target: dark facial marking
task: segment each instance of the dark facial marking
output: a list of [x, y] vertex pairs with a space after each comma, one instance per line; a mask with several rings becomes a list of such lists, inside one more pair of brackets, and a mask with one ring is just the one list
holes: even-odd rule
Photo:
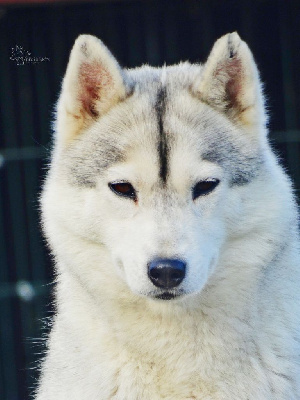
[[[124, 160], [125, 149], [124, 149], [110, 138], [104, 138], [86, 139], [80, 138], [73, 141], [73, 143], [66, 152], [64, 156], [63, 163], [69, 172], [68, 177], [70, 183], [79, 186], [92, 188], [96, 186], [97, 177], [111, 165]], [[86, 141], [85, 145], [82, 143]]]
[[159, 154], [160, 166], [160, 177], [165, 184], [167, 178], [168, 170], [168, 151], [167, 140], [163, 125], [163, 120], [165, 111], [166, 99], [166, 89], [162, 86], [158, 91], [157, 97], [155, 105], [155, 110], [157, 115], [159, 134], [158, 150]]
[[245, 185], [251, 182], [259, 173], [262, 162], [260, 154], [245, 154], [239, 149], [233, 146], [234, 145], [227, 141], [221, 141], [212, 148], [207, 150], [202, 156], [203, 159], [211, 162], [220, 164], [224, 169], [231, 172], [231, 186], [240, 186]]

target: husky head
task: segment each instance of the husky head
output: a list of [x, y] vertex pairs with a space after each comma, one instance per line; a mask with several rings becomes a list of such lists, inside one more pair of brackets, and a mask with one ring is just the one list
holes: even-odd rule
[[255, 184], [263, 170], [262, 150], [266, 145], [263, 99], [257, 69], [249, 49], [236, 33], [225, 35], [216, 42], [207, 61], [203, 66], [186, 63], [159, 69], [146, 66], [131, 70], [122, 69], [104, 44], [95, 37], [83, 35], [78, 38], [72, 50], [57, 109], [55, 146], [53, 160], [42, 198], [44, 223], [47, 236], [61, 265], [85, 282], [92, 281], [95, 287], [119, 280], [128, 292], [154, 299], [167, 299], [182, 298], [186, 295], [200, 293], [215, 272], [225, 244], [248, 229], [242, 221], [246, 198], [252, 195], [251, 185]]

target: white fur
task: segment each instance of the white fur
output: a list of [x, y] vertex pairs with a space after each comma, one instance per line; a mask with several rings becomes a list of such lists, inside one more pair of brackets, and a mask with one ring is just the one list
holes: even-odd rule
[[[148, 67], [123, 73], [104, 45], [87, 35], [78, 39], [72, 52], [58, 107], [55, 156], [42, 195], [43, 226], [56, 259], [57, 277], [57, 312], [49, 339], [47, 355], [43, 367], [36, 400], [142, 400], [296, 400], [300, 399], [299, 332], [299, 246], [296, 208], [289, 180], [279, 166], [267, 143], [265, 135], [265, 118], [261, 88], [255, 64], [247, 45], [235, 34], [219, 39], [205, 67], [182, 64], [176, 67], [164, 67], [163, 72]], [[113, 93], [105, 91], [98, 103], [100, 114], [96, 119], [82, 112], [78, 92], [77, 72], [83, 57], [77, 43], [85, 44], [86, 54], [98, 60], [112, 74]], [[260, 173], [245, 185], [230, 185], [230, 175], [235, 168], [233, 155], [228, 167], [201, 158], [200, 153], [213, 139], [218, 131], [225, 132], [227, 140], [235, 144], [245, 156], [261, 153], [262, 165], [257, 164]], [[154, 288], [147, 275], [147, 263], [156, 255], [187, 260], [188, 270], [182, 285], [185, 295], [176, 300], [155, 300], [150, 296]], [[71, 183], [72, 165], [80, 155], [81, 159], [97, 157], [97, 140], [106, 136], [127, 148], [126, 158], [108, 166], [96, 176], [95, 185], [90, 187]], [[155, 137], [157, 128], [153, 107], [155, 88], [162, 84], [168, 87], [168, 103], [164, 117], [165, 131], [174, 134], [174, 142], [170, 150], [168, 185], [164, 188], [158, 185], [159, 165]], [[228, 42], [233, 43], [236, 59], [242, 69], [239, 84], [230, 92], [233, 97], [224, 109], [216, 100], [224, 96], [230, 65], [228, 58]], [[108, 187], [107, 183], [124, 179], [130, 182], [138, 191], [138, 203], [116, 196]], [[210, 194], [191, 201], [191, 188], [197, 182], [209, 178], [220, 179], [220, 184]], [[133, 94], [125, 98], [132, 84], [136, 86]], [[141, 90], [148, 78], [149, 90]]]

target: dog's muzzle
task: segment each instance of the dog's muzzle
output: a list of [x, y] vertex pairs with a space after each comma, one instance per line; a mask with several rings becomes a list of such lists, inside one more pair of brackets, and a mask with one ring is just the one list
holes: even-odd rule
[[149, 278], [153, 284], [157, 287], [164, 289], [172, 289], [180, 285], [183, 280], [185, 276], [186, 267], [186, 263], [184, 261], [176, 259], [167, 259], [159, 258], [152, 261], [148, 264], [148, 274]]

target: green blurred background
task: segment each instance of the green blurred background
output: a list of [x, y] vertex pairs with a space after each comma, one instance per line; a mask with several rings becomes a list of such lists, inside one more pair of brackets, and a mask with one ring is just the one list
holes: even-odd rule
[[[13, 0], [0, 1], [0, 280], [0, 400], [28, 400], [37, 377], [36, 364], [44, 348], [42, 337], [47, 331], [47, 326], [52, 314], [51, 282], [53, 278], [51, 260], [40, 232], [37, 200], [49, 158], [51, 145], [51, 124], [54, 108], [72, 44], [79, 34], [88, 33], [96, 35], [104, 41], [123, 66], [131, 67], [147, 63], [154, 65], [175, 63], [181, 60], [196, 62], [205, 60], [214, 41], [226, 32], [237, 31], [250, 46], [260, 69], [267, 96], [270, 119], [270, 137], [274, 148], [281, 158], [283, 164], [294, 178], [296, 191], [300, 188], [300, 14], [300, 2], [296, 0], [252, 0], [226, 1], [208, 0], [106, 1], [46, 2], [38, 0], [16, 4]], [[16, 57], [21, 52], [30, 52], [32, 57], [47, 57], [43, 61], [18, 63]]]

